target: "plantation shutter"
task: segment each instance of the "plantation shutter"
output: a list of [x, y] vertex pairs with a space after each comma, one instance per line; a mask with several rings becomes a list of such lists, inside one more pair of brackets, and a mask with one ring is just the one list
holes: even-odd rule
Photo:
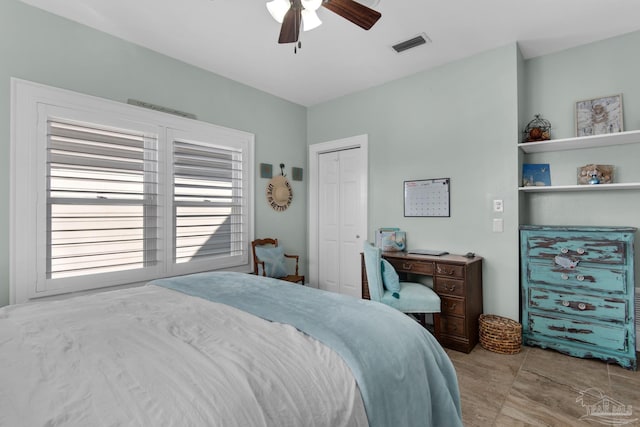
[[243, 178], [243, 153], [241, 148], [223, 147], [188, 141], [174, 141], [173, 145], [174, 237], [174, 262], [181, 263], [207, 258], [223, 258], [242, 254], [248, 240], [246, 231], [247, 209], [243, 201], [246, 192], [244, 186], [249, 184]]
[[158, 241], [158, 172], [157, 137], [144, 135], [140, 132], [113, 129], [89, 124], [66, 123], [49, 119], [47, 126], [47, 240], [46, 278], [51, 279], [145, 268], [157, 264], [159, 260]]

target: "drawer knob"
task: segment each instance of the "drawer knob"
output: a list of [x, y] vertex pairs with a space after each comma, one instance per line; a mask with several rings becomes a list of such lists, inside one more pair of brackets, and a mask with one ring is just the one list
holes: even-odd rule
[[569, 276], [567, 275], [569, 274], [563, 273], [562, 272], [561, 277], [564, 280], [568, 280]]
[[581, 310], [585, 310], [586, 308], [586, 304], [584, 303], [579, 303], [578, 305], [578, 309]]
[[576, 277], [578, 281], [584, 281], [585, 277], [582, 275], [577, 275]]
[[438, 272], [444, 274], [448, 275], [452, 275], [456, 272], [453, 269], [449, 270], [446, 269], [441, 267], [438, 267]]
[[448, 304], [446, 302], [444, 303], [445, 307], [446, 308], [450, 310], [454, 310], [455, 309], [457, 304], [456, 303], [452, 303]]
[[412, 264], [410, 263], [406, 264], [408, 263], [403, 263], [402, 265], [403, 269], [410, 270], [412, 269]]
[[563, 299], [562, 304], [564, 307], [569, 307], [570, 303], [569, 301], [564, 300]]
[[561, 252], [564, 254], [568, 253], [568, 249], [567, 248], [563, 248], [562, 247]]
[[445, 286], [446, 289], [450, 292], [454, 292], [456, 288], [456, 284], [452, 285], [448, 287]]
[[577, 251], [578, 254], [583, 254], [585, 253], [585, 249], [581, 248], [578, 248]]

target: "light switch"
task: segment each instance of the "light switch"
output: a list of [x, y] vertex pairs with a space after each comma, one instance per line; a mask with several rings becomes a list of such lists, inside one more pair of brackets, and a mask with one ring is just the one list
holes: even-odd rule
[[499, 199], [495, 199], [494, 201], [493, 199], [493, 211], [496, 212], [503, 212], [504, 209], [503, 200]]
[[503, 232], [503, 219], [501, 218], [494, 218], [493, 221], [493, 232]]

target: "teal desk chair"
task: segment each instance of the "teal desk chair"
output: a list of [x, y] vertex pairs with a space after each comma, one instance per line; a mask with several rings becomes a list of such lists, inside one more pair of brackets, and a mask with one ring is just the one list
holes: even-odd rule
[[440, 297], [429, 287], [420, 283], [400, 281], [399, 298], [394, 297], [392, 292], [386, 289], [383, 284], [381, 261], [382, 263], [381, 249], [372, 245], [370, 242], [364, 242], [364, 252], [365, 266], [370, 296], [371, 300], [383, 303], [392, 307], [404, 313], [415, 315], [418, 319], [423, 327], [426, 327], [425, 320], [425, 313], [432, 313], [434, 321], [434, 336], [439, 340], [440, 328], [440, 318], [441, 304]]

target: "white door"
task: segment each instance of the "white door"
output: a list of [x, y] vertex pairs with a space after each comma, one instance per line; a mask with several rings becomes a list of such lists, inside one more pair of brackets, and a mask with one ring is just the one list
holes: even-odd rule
[[322, 289], [361, 298], [361, 266], [360, 255], [363, 243], [366, 238], [367, 220], [367, 159], [366, 136], [347, 139], [324, 144], [325, 150], [318, 150], [319, 146], [312, 146], [316, 149], [311, 161], [316, 165], [315, 171], [311, 171], [312, 190], [310, 206], [316, 215], [310, 215], [310, 254], [310, 267], [311, 283]]

